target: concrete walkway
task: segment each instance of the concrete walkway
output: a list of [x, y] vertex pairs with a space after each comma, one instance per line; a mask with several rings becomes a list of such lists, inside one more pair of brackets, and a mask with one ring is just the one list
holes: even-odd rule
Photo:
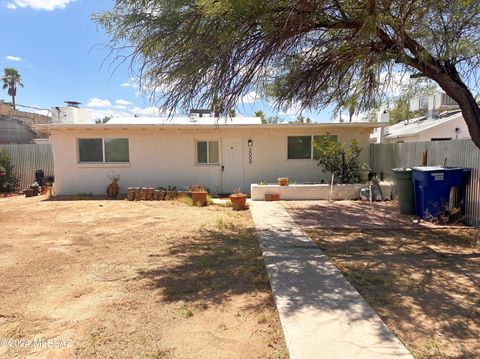
[[254, 202], [250, 206], [267, 269], [274, 297], [279, 314], [289, 354], [291, 359], [349, 358], [396, 358], [413, 359], [411, 355], [358, 293], [329, 261], [319, 248], [298, 226], [282, 206], [277, 202]]

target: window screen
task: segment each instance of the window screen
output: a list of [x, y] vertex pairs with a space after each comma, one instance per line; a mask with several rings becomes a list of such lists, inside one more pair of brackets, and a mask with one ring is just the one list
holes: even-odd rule
[[201, 141], [203, 142], [197, 142], [197, 163], [201, 164], [205, 164], [208, 163], [208, 153], [207, 155], [208, 147], [208, 143], [205, 141]]
[[78, 139], [79, 158], [79, 162], [103, 162], [103, 152], [102, 139]]
[[218, 141], [211, 141], [209, 142], [208, 143], [209, 159], [209, 163], [214, 164], [218, 164], [219, 162], [219, 145]]
[[104, 139], [105, 151], [105, 162], [129, 162], [129, 144], [128, 139], [124, 138], [108, 138]]
[[311, 159], [311, 136], [288, 136], [288, 159]]
[[318, 136], [313, 136], [313, 158], [317, 161], [320, 157], [319, 152], [318, 145], [321, 145], [323, 141], [327, 139], [337, 142], [338, 140], [338, 136], [336, 135], [316, 135]]

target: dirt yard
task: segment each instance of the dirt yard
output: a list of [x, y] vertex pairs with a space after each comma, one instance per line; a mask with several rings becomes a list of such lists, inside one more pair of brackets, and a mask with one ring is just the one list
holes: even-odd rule
[[229, 208], [218, 206], [195, 208], [179, 202], [137, 202], [97, 200], [75, 201], [48, 200], [44, 197], [32, 198], [15, 197], [0, 199], [0, 278], [0, 358], [287, 358], [285, 345], [249, 211], [236, 213]]
[[444, 228], [416, 223], [412, 217], [400, 216], [394, 203], [381, 203], [373, 206], [356, 202], [337, 202], [331, 205], [326, 202], [289, 202], [284, 205], [297, 222], [305, 227], [311, 237], [330, 258], [416, 358], [480, 358], [480, 233], [478, 229]]

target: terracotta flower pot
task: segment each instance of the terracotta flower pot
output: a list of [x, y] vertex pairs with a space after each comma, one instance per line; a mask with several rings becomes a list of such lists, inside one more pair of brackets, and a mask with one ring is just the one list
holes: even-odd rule
[[288, 178], [284, 177], [282, 177], [277, 179], [278, 185], [283, 186], [288, 186], [289, 182], [288, 184]]
[[193, 205], [197, 205], [206, 206], [208, 202], [207, 200], [208, 192], [200, 192], [194, 191], [196, 192], [191, 192], [192, 199], [193, 203]]
[[245, 210], [246, 208], [246, 202], [247, 196], [245, 195], [231, 195], [229, 196], [232, 206], [233, 210], [239, 211], [241, 210]]
[[280, 194], [273, 194], [272, 192], [271, 197], [271, 201], [279, 201], [280, 199]]

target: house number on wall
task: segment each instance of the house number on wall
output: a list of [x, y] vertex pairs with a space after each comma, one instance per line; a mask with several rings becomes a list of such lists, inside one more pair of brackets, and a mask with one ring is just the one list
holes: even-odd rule
[[249, 164], [252, 164], [253, 160], [252, 148], [249, 148]]

